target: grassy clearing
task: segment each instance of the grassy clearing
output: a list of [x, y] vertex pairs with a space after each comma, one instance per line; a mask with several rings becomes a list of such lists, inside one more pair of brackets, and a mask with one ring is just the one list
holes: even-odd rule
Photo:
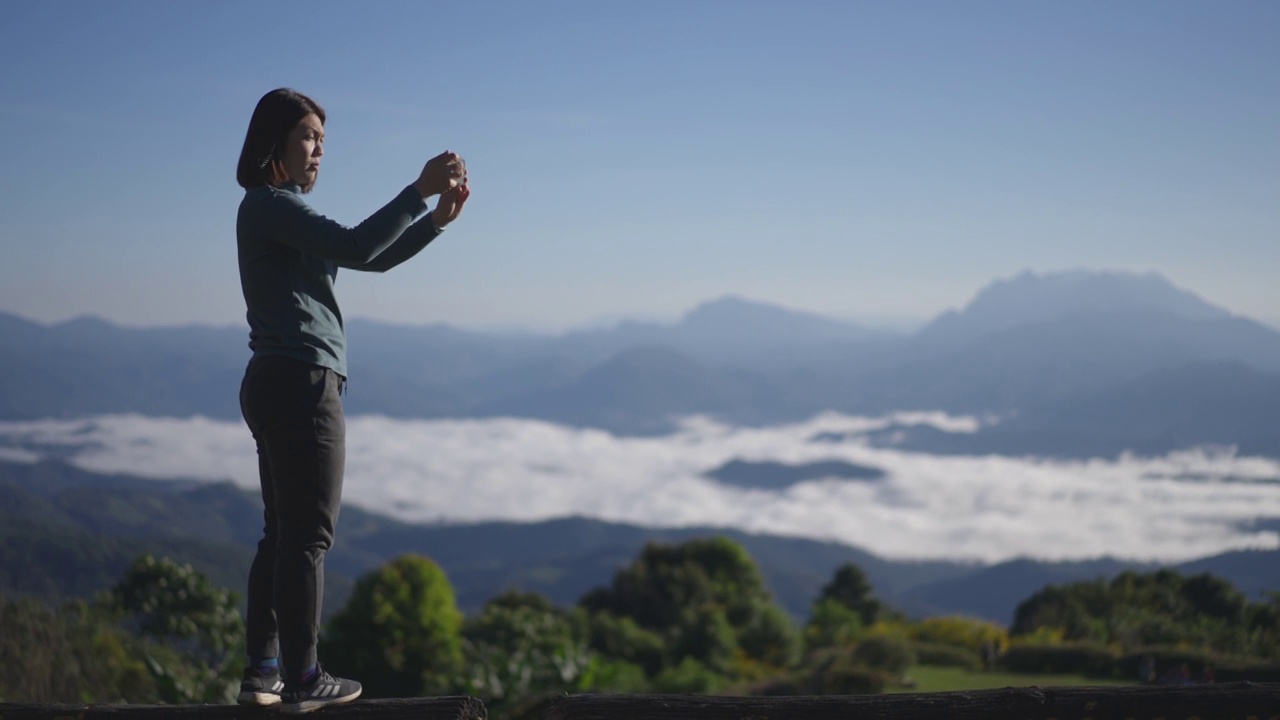
[[1094, 679], [1076, 675], [1042, 675], [968, 671], [960, 668], [918, 665], [913, 667], [905, 674], [916, 681], [916, 687], [885, 687], [887, 693], [953, 691], [1038, 686], [1042, 687], [1057, 686], [1118, 686], [1134, 684], [1122, 681]]

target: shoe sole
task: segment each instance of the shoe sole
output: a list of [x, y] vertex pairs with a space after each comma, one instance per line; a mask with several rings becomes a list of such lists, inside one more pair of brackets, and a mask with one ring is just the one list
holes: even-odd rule
[[254, 692], [242, 691], [237, 698], [238, 704], [248, 706], [272, 706], [281, 703], [282, 698], [279, 694], [267, 692]]
[[362, 688], [346, 696], [306, 700], [299, 703], [282, 703], [280, 709], [281, 714], [302, 714], [312, 712], [326, 706], [350, 702], [358, 698], [362, 692]]

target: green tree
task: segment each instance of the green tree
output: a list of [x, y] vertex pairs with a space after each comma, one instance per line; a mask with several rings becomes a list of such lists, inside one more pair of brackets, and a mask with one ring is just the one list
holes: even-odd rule
[[141, 658], [148, 650], [141, 641], [127, 634], [101, 612], [84, 602], [72, 602], [54, 610], [32, 599], [0, 599], [0, 690], [0, 702], [31, 703], [124, 703], [147, 704], [161, 701], [157, 685]]
[[595, 657], [588, 647], [589, 631], [586, 615], [580, 610], [564, 611], [539, 594], [509, 590], [488, 601], [479, 614], [465, 621], [462, 632], [467, 658], [467, 691], [495, 707], [523, 699], [576, 689]]
[[367, 697], [413, 697], [444, 691], [456, 685], [463, 665], [460, 631], [463, 617], [456, 607], [454, 591], [444, 572], [430, 559], [415, 555], [403, 555], [359, 579], [346, 606], [333, 617], [321, 642], [320, 654], [327, 666], [337, 673], [360, 677]]
[[738, 638], [739, 645], [747, 655], [775, 668], [788, 668], [799, 660], [800, 640], [796, 628], [790, 617], [781, 607], [772, 604], [763, 607], [740, 632]]
[[833, 600], [839, 602], [857, 613], [864, 627], [872, 625], [881, 615], [885, 608], [881, 602], [875, 598], [872, 587], [864, 572], [857, 566], [851, 563], [846, 563], [837, 569], [831, 581], [822, 588], [818, 601]]
[[1205, 573], [1185, 577], [1176, 571], [1165, 569], [1149, 573], [1122, 572], [1109, 581], [1101, 579], [1045, 588], [1020, 603], [1015, 613], [1011, 636], [1056, 635], [1067, 641], [1118, 645], [1127, 649], [1156, 645], [1179, 645], [1231, 653], [1247, 652], [1271, 657], [1275, 634], [1265, 629], [1270, 618], [1266, 603], [1250, 603], [1245, 595], [1224, 580]]
[[806, 650], [811, 651], [823, 648], [852, 646], [863, 635], [864, 627], [861, 616], [857, 611], [837, 599], [826, 598], [816, 602], [810, 617], [804, 628], [803, 637]]
[[1264, 601], [1250, 605], [1246, 622], [1250, 630], [1250, 647], [1254, 648], [1255, 654], [1273, 658], [1280, 658], [1280, 592], [1269, 591], [1264, 594]]
[[159, 646], [143, 657], [155, 677], [164, 701], [174, 703], [216, 703], [233, 701], [236, 690], [244, 630], [236, 593], [212, 585], [208, 578], [187, 565], [148, 555], [140, 558], [127, 569], [121, 579], [109, 592], [102, 605], [120, 617], [125, 627]]
[[697, 661], [700, 666], [719, 674], [729, 673], [738, 648], [737, 633], [721, 607], [709, 603], [686, 609], [681, 615], [670, 633], [670, 655], [679, 662], [689, 658]]
[[901, 676], [915, 661], [915, 656], [908, 643], [902, 639], [886, 636], [874, 636], [861, 641], [853, 651], [852, 658], [855, 663], [871, 669], [884, 671], [893, 676]]
[[674, 545], [649, 543], [633, 563], [616, 574], [610, 586], [592, 591], [579, 604], [594, 616], [601, 613], [631, 620], [641, 629], [661, 637], [667, 650], [662, 668], [670, 668], [688, 658], [697, 661], [697, 671], [729, 672], [740, 652], [750, 662], [763, 663], [786, 660], [794, 654], [795, 632], [774, 602], [753, 559], [739, 544], [725, 538], [697, 539]]
[[663, 637], [656, 632], [642, 628], [630, 617], [619, 617], [604, 611], [598, 611], [591, 615], [589, 621], [589, 645], [594, 651], [607, 658], [635, 665], [641, 668], [646, 676], [654, 676], [663, 669], [665, 661], [666, 649]]
[[681, 694], [711, 694], [717, 692], [724, 684], [724, 679], [720, 674], [702, 664], [692, 657], [686, 656], [677, 664], [663, 670], [653, 681], [654, 688], [658, 693]]
[[616, 574], [611, 587], [598, 589], [584, 597], [581, 604], [590, 611], [604, 610], [620, 617], [632, 617], [642, 628], [667, 629], [676, 625], [687, 608], [709, 603], [725, 607], [731, 623], [737, 626], [753, 612], [752, 607], [769, 600], [762, 576], [754, 562], [741, 546], [725, 538], [691, 540], [678, 545], [648, 544], [634, 563]]
[[1182, 582], [1181, 593], [1189, 604], [1191, 612], [1237, 624], [1244, 620], [1248, 609], [1249, 602], [1247, 597], [1229, 582], [1205, 572], [1187, 578]]

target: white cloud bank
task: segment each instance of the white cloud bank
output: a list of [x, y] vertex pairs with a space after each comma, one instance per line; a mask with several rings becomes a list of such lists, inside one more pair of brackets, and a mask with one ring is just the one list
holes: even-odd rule
[[[856, 434], [896, 423], [927, 423], [952, 432], [973, 432], [976, 420], [928, 414], [865, 418], [827, 414], [802, 423], [764, 428], [739, 428], [691, 418], [677, 434], [638, 439], [530, 420], [397, 420], [375, 416], [349, 417], [345, 501], [408, 521], [540, 520], [573, 515], [654, 526], [710, 525], [849, 543], [885, 557], [1000, 560], [1021, 556], [1060, 560], [1108, 555], [1134, 559], [1178, 561], [1241, 548], [1280, 548], [1280, 535], [1246, 529], [1253, 518], [1280, 517], [1280, 462], [1219, 452], [1187, 451], [1156, 459], [1045, 461], [1005, 457], [949, 457], [868, 447]], [[257, 488], [256, 453], [243, 424], [205, 419], [170, 419], [125, 415], [82, 421], [0, 422], [0, 461], [26, 461], [55, 454], [84, 469], [159, 478], [229, 479], [246, 488]], [[874, 482], [815, 480], [779, 492], [725, 487], [701, 475], [734, 459], [791, 463], [838, 460], [883, 468], [889, 477]], [[842, 443], [809, 441], [817, 433], [843, 433], [852, 438]]]

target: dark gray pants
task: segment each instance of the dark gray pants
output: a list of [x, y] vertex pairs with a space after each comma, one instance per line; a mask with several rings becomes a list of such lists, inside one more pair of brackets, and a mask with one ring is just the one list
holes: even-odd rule
[[333, 544], [340, 505], [345, 459], [345, 424], [340, 394], [345, 380], [330, 369], [283, 357], [257, 357], [249, 362], [241, 387], [240, 399], [243, 416], [257, 444], [265, 526], [248, 579], [246, 632], [247, 652], [251, 658], [278, 658], [286, 677], [298, 675], [317, 663], [316, 649], [323, 600], [325, 555]]

